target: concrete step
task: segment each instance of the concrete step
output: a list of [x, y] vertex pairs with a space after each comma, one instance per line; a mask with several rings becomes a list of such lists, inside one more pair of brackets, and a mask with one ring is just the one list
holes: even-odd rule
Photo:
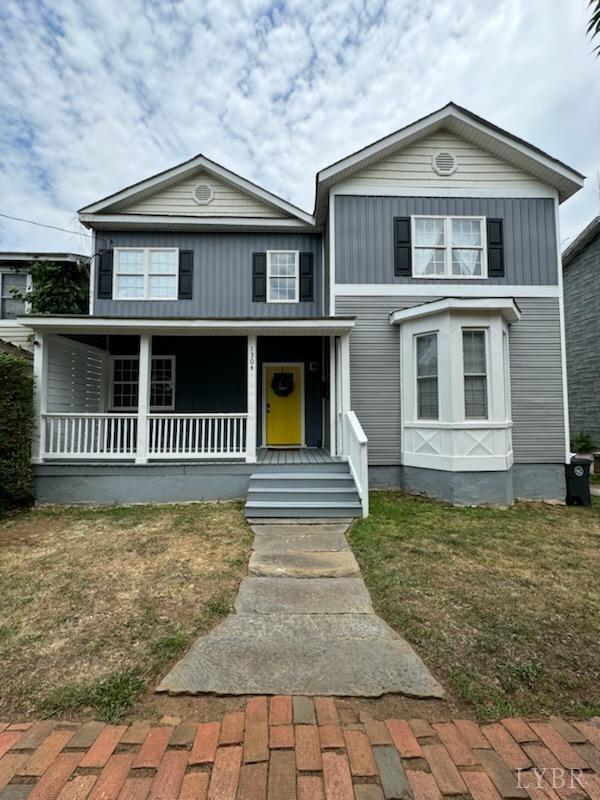
[[322, 486], [325, 488], [333, 488], [338, 487], [343, 488], [350, 487], [354, 487], [354, 482], [352, 477], [349, 472], [346, 473], [303, 473], [253, 474], [249, 480], [249, 489], [260, 488], [265, 486], [283, 488], [295, 487], [306, 488], [318, 486]]
[[314, 552], [301, 552], [293, 551], [287, 552], [283, 550], [277, 553], [258, 551], [253, 551], [249, 563], [249, 575], [262, 577], [320, 578], [357, 577], [361, 574], [352, 550], [346, 550], [331, 552], [324, 551]]
[[370, 597], [362, 579], [353, 577], [319, 578], [248, 577], [242, 581], [235, 604], [237, 614], [346, 614], [351, 613], [366, 614], [373, 613]]
[[333, 461], [331, 462], [294, 464], [289, 463], [273, 464], [263, 464], [257, 463], [254, 467], [254, 475], [269, 473], [275, 475], [283, 473], [324, 473], [347, 473], [349, 469], [347, 461]]

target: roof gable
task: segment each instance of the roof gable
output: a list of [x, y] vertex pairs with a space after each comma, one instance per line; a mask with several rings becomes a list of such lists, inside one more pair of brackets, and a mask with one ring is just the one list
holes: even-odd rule
[[565, 250], [562, 255], [562, 263], [564, 269], [600, 235], [600, 216], [596, 216]]
[[348, 179], [377, 163], [443, 129], [510, 164], [541, 182], [556, 189], [562, 202], [583, 186], [584, 176], [536, 147], [488, 122], [454, 103], [450, 104], [321, 170], [317, 176], [317, 190], [315, 213], [318, 223], [322, 223], [326, 212], [328, 191], [332, 185]]
[[[90, 215], [125, 214], [135, 214], [165, 216], [222, 217], [264, 219], [288, 219], [310, 225], [314, 223], [313, 217], [299, 208], [201, 155], [126, 188], [79, 210], [83, 222], [90, 222]], [[210, 183], [214, 193], [214, 200], [206, 205], [199, 205], [193, 200], [192, 193], [194, 186], [203, 181]]]

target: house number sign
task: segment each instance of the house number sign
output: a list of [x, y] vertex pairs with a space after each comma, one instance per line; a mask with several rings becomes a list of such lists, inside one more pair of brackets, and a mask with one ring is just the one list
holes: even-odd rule
[[254, 370], [255, 362], [255, 349], [254, 345], [251, 345], [249, 349], [249, 368], [250, 370]]

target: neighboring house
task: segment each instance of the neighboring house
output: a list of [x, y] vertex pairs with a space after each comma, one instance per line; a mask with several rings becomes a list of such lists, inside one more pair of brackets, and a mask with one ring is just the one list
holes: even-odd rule
[[0, 339], [25, 349], [32, 350], [32, 331], [25, 328], [15, 320], [26, 312], [26, 302], [15, 297], [12, 290], [24, 292], [30, 288], [30, 277], [27, 270], [29, 262], [33, 260], [49, 261], [58, 263], [73, 262], [87, 257], [82, 255], [69, 253], [35, 253], [13, 252], [0, 252]]
[[591, 436], [596, 447], [600, 445], [600, 215], [589, 224], [564, 252], [562, 256], [564, 292], [567, 363], [569, 383], [569, 406], [571, 431], [573, 435], [583, 433]]
[[249, 516], [347, 516], [367, 512], [367, 487], [400, 487], [460, 503], [511, 503], [514, 497], [565, 499], [564, 465], [569, 452], [557, 206], [582, 187], [584, 177], [547, 154], [452, 103], [438, 111], [322, 170], [317, 176], [315, 211], [310, 215], [201, 155], [83, 208], [78, 219], [95, 234], [89, 317], [39, 317], [23, 320], [36, 331], [35, 372], [38, 377], [39, 440], [34, 449], [38, 501], [126, 502], [237, 497], [247, 495]]

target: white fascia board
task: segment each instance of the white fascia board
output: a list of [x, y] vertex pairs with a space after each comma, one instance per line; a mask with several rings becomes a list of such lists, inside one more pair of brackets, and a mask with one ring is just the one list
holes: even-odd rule
[[401, 324], [407, 321], [429, 316], [440, 313], [451, 312], [479, 312], [484, 313], [495, 312], [500, 313], [507, 322], [517, 322], [520, 318], [520, 313], [511, 298], [492, 298], [488, 299], [480, 298], [475, 299], [463, 298], [446, 298], [441, 300], [428, 303], [414, 307], [395, 311], [390, 314], [390, 324]]
[[258, 199], [282, 210], [308, 224], [313, 224], [313, 217], [295, 206], [205, 157], [200, 155], [190, 160], [131, 186], [92, 204], [80, 209], [80, 215], [89, 214], [94, 214], [125, 200], [132, 199], [137, 195], [153, 189], [158, 190], [162, 184], [172, 183], [176, 179], [198, 170], [205, 170]]
[[336, 297], [444, 297], [450, 295], [454, 297], [477, 298], [495, 297], [524, 298], [559, 298], [561, 288], [557, 285], [510, 285], [478, 284], [458, 284], [448, 281], [448, 283], [406, 283], [384, 284], [380, 283], [368, 284], [335, 284], [334, 293]]
[[349, 179], [333, 186], [329, 194], [334, 195], [367, 196], [429, 197], [492, 198], [498, 198], [553, 199], [558, 197], [558, 191], [552, 187], [542, 185], [538, 188], [488, 186], [490, 187], [475, 187], [440, 185], [440, 180], [436, 181], [436, 186], [424, 184], [423, 180], [419, 181], [419, 185], [410, 185], [410, 181], [401, 186], [363, 185], [357, 181]]
[[62, 317], [32, 317], [18, 317], [18, 323], [40, 331], [60, 333], [78, 332], [89, 333], [111, 331], [143, 332], [197, 334], [216, 332], [237, 333], [241, 331], [266, 334], [284, 332], [288, 335], [305, 335], [307, 331], [338, 334], [351, 331], [355, 323], [354, 318], [322, 318], [293, 320], [263, 319], [254, 320], [200, 319], [144, 319], [93, 317], [78, 318]]
[[131, 227], [132, 225], [152, 228], [158, 225], [175, 226], [185, 226], [192, 229], [199, 228], [264, 228], [314, 230], [314, 218], [310, 217], [310, 221], [303, 221], [299, 219], [281, 218], [229, 217], [199, 217], [188, 215], [157, 215], [122, 213], [108, 214], [82, 213], [79, 216], [79, 221], [85, 226], [89, 228], [93, 227], [104, 228], [112, 226]]

